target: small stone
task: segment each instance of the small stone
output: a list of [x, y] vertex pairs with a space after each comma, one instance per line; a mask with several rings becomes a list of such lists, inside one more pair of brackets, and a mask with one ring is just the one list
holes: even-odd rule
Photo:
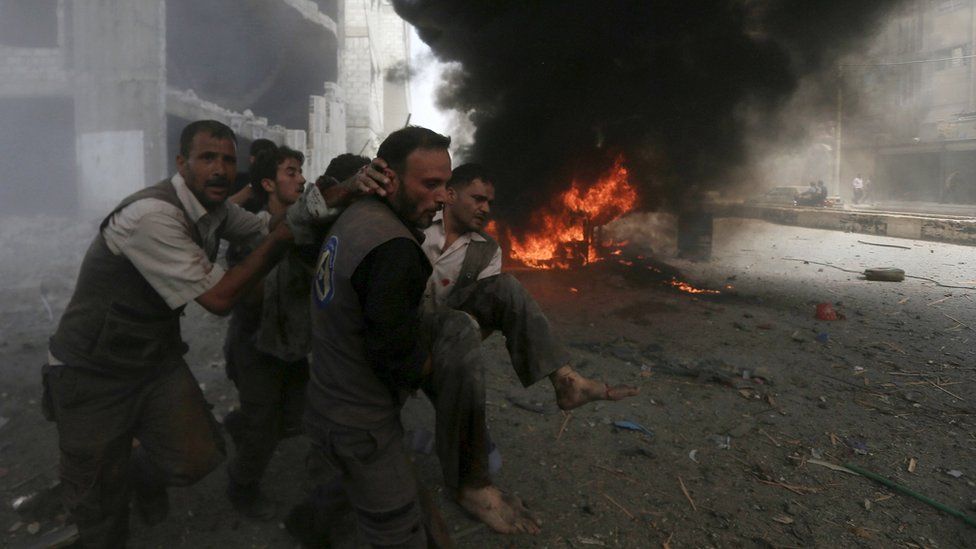
[[865, 510], [870, 511], [872, 506], [872, 502], [869, 499], [865, 498], [863, 503]]
[[27, 530], [31, 535], [34, 535], [38, 533], [40, 529], [40, 524], [37, 522], [33, 522], [28, 525]]
[[964, 473], [958, 470], [947, 470], [946, 474], [954, 478], [958, 478], [962, 477]]

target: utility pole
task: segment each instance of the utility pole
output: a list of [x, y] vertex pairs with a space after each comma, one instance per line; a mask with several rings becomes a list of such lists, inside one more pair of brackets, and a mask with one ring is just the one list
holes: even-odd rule
[[835, 134], [835, 151], [834, 174], [834, 183], [836, 186], [836, 193], [840, 196], [841, 190], [841, 172], [842, 150], [842, 135], [843, 113], [843, 73], [841, 68], [838, 68], [837, 75], [837, 106]]
[[[972, 112], [976, 111], [976, 66], [974, 66], [974, 59], [969, 59], [969, 83], [968, 106], [968, 112]], [[970, 48], [969, 55], [976, 53], [976, 0], [971, 0], [970, 17]], [[963, 55], [967, 54], [964, 50]]]

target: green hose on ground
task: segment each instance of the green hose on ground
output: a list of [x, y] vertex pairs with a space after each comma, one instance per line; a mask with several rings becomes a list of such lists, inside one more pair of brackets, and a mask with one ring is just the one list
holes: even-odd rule
[[871, 479], [904, 494], [926, 503], [938, 509], [961, 519], [969, 525], [976, 527], [976, 521], [961, 511], [947, 506], [877, 474], [860, 468], [845, 462], [844, 467], [867, 478]]

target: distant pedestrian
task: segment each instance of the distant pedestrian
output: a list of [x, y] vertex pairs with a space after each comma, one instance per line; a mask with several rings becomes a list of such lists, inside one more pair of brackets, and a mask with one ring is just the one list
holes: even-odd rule
[[939, 203], [953, 203], [957, 201], [957, 197], [959, 184], [959, 171], [952, 171], [947, 177], [940, 194]]
[[860, 203], [864, 197], [864, 189], [865, 185], [861, 175], [859, 172], [852, 181], [853, 197], [853, 203], [856, 204]]
[[817, 180], [818, 194], [818, 205], [825, 206], [827, 202], [828, 192], [826, 186], [822, 180]]

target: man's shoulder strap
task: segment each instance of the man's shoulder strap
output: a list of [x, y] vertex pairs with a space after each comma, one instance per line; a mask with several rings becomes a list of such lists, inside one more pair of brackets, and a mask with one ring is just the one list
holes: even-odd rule
[[151, 198], [161, 200], [174, 206], [182, 212], [186, 219], [188, 225], [191, 229], [191, 235], [195, 241], [200, 242], [200, 236], [196, 228], [184, 206], [180, 200], [172, 181], [169, 179], [164, 179], [150, 186], [144, 188], [130, 195], [122, 200], [103, 220], [100, 226], [100, 230], [104, 230], [113, 216], [127, 206], [139, 200]]
[[499, 244], [490, 235], [478, 230], [478, 234], [484, 238], [484, 241], [471, 240], [467, 246], [465, 255], [453, 292], [475, 282], [478, 276], [490, 263], [495, 254], [499, 248]]

